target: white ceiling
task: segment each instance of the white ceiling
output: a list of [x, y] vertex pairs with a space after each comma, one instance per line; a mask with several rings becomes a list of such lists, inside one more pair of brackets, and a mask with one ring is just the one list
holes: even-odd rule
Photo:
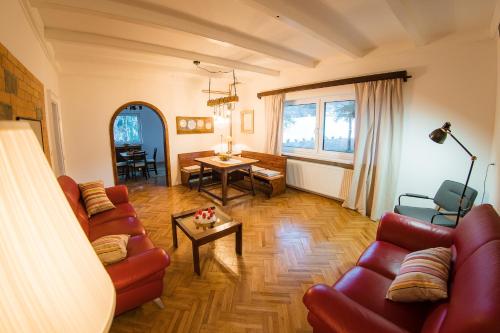
[[334, 57], [341, 59], [364, 57], [372, 51], [389, 45], [404, 44], [419, 46], [431, 43], [450, 34], [471, 33], [484, 33], [491, 30], [500, 6], [498, 0], [270, 0], [22, 0], [28, 2], [41, 17], [45, 36], [54, 49], [56, 59], [63, 69], [66, 64], [82, 61], [94, 61], [116, 59], [159, 66], [183, 72], [197, 73], [191, 61], [198, 59], [204, 64], [212, 64], [253, 73], [278, 75], [280, 70], [298, 66], [314, 67], [324, 59]]

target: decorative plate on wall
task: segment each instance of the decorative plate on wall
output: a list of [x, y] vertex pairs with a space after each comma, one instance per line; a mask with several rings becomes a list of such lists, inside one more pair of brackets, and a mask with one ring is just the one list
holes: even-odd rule
[[177, 116], [176, 119], [177, 134], [193, 134], [210, 133], [214, 133], [213, 117], [191, 117]]

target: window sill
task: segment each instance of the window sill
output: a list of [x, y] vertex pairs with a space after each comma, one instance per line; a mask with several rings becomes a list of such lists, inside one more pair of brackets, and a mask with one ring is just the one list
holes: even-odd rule
[[289, 159], [302, 161], [312, 163], [327, 165], [339, 167], [346, 169], [353, 169], [353, 163], [351, 162], [342, 162], [330, 160], [326, 160], [313, 158], [299, 156], [287, 154], [282, 154], [282, 156], [289, 158]]

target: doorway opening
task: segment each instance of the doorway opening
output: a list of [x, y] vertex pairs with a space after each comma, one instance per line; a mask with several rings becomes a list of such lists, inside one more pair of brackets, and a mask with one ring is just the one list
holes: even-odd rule
[[168, 130], [166, 119], [159, 109], [150, 103], [139, 101], [133, 101], [120, 106], [114, 113], [110, 121], [109, 127], [114, 179], [115, 184], [121, 184], [134, 185], [149, 184], [163, 186], [171, 186], [170, 158], [169, 153]]

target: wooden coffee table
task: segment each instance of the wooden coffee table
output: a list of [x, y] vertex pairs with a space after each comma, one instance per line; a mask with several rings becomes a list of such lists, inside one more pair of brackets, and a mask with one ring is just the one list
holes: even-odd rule
[[[228, 215], [219, 208], [214, 206], [207, 206], [177, 213], [171, 215], [172, 230], [173, 244], [176, 249], [178, 247], [177, 230], [178, 226], [192, 242], [193, 259], [194, 271], [200, 276], [200, 270], [199, 247], [205, 244], [233, 233], [236, 233], [235, 247], [236, 253], [241, 256], [242, 252], [242, 223], [235, 221]], [[213, 227], [205, 230], [201, 228], [197, 229], [194, 220], [194, 214], [199, 210], [205, 210], [209, 208], [215, 209], [215, 214], [217, 218], [217, 221]]]

